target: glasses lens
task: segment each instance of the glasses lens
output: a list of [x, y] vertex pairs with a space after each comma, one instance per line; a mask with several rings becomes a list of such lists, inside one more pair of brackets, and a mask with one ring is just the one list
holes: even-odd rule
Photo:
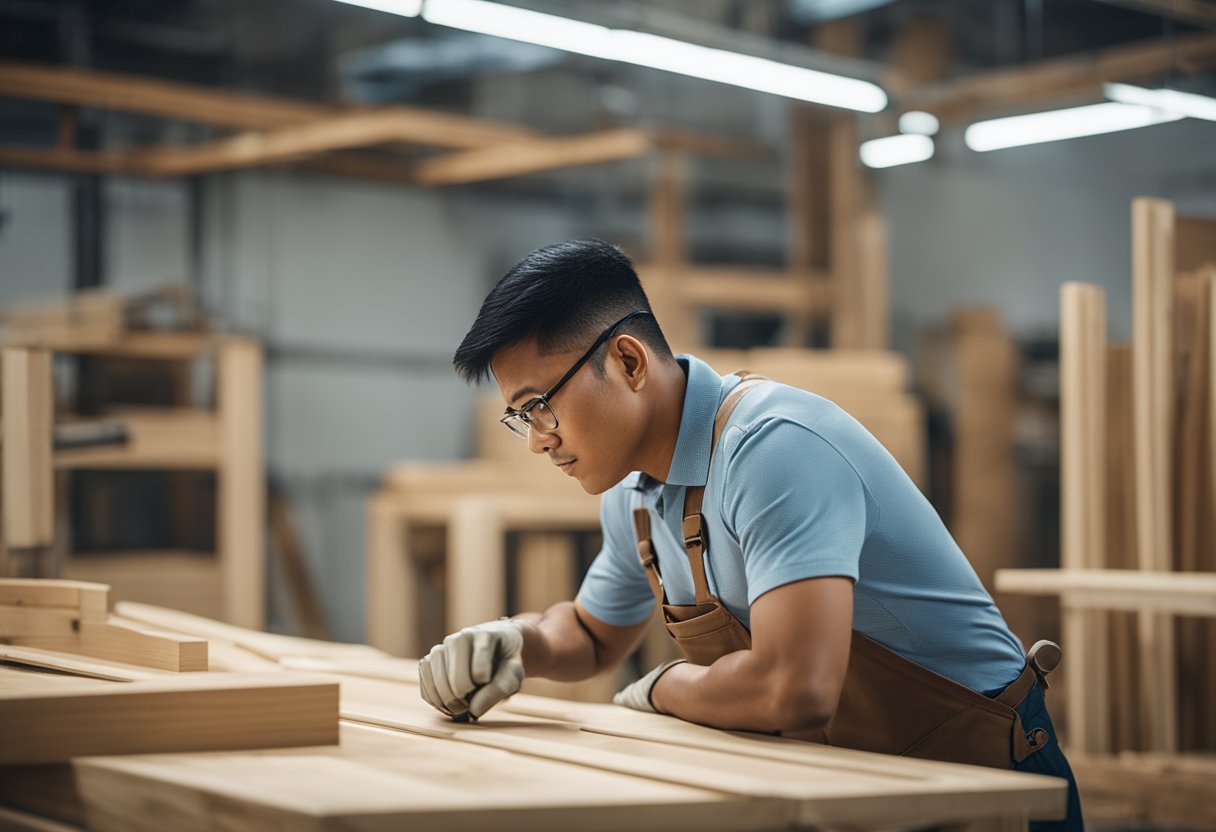
[[526, 439], [529, 432], [529, 427], [527, 423], [520, 414], [511, 414], [501, 419], [502, 423], [516, 435]]
[[557, 426], [557, 419], [550, 406], [542, 400], [538, 400], [526, 413], [532, 423], [539, 429], [543, 431], [549, 431], [554, 430]]

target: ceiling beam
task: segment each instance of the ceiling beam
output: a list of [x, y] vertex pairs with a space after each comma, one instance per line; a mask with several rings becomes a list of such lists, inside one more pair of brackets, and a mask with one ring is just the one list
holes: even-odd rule
[[1100, 98], [1102, 83], [1161, 75], [1171, 71], [1194, 73], [1216, 66], [1216, 35], [1203, 34], [1169, 41], [1159, 39], [1036, 64], [1020, 68], [983, 73], [959, 80], [914, 89], [898, 102], [903, 110], [928, 110], [945, 122], [957, 122], [982, 114], [1055, 100]]
[[496, 147], [445, 154], [419, 162], [413, 166], [413, 177], [418, 184], [431, 186], [461, 184], [498, 179], [571, 167], [590, 165], [644, 156], [655, 147], [655, 138], [649, 131], [640, 129], [619, 129], [575, 136], [550, 138], [501, 145]]
[[344, 108], [261, 95], [226, 92], [187, 84], [63, 66], [45, 66], [0, 60], [0, 97], [40, 100], [142, 114], [232, 128], [262, 130], [299, 126], [340, 116], [371, 112], [398, 117], [401, 122], [411, 121], [432, 146], [465, 149], [536, 137], [536, 132], [513, 125], [399, 105], [381, 108]]

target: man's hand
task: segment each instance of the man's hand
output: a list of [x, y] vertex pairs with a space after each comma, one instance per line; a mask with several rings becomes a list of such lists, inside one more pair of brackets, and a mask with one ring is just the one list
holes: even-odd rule
[[525, 676], [521, 655], [523, 640], [521, 626], [514, 621], [496, 620], [463, 629], [446, 637], [442, 644], [434, 646], [418, 666], [421, 695], [426, 702], [447, 715], [458, 719], [479, 718], [494, 705], [519, 690]]
[[657, 713], [651, 695], [654, 687], [661, 676], [675, 665], [683, 663], [682, 659], [668, 661], [659, 665], [644, 676], [618, 692], [613, 699], [614, 704], [649, 713]]

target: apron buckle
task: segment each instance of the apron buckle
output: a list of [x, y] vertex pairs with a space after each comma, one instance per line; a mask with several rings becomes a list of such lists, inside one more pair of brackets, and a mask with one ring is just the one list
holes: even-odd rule
[[1027, 653], [1027, 662], [1034, 671], [1039, 682], [1045, 691], [1050, 687], [1046, 677], [1060, 664], [1062, 657], [1062, 651], [1059, 645], [1049, 640], [1040, 640], [1033, 645]]

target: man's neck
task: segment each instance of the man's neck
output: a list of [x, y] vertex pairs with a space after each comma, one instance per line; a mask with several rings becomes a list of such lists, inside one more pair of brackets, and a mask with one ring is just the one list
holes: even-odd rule
[[658, 383], [655, 393], [655, 406], [641, 450], [639, 470], [661, 482], [665, 482], [670, 471], [679, 434], [688, 379], [684, 367], [677, 361], [659, 363], [661, 371], [653, 377]]

